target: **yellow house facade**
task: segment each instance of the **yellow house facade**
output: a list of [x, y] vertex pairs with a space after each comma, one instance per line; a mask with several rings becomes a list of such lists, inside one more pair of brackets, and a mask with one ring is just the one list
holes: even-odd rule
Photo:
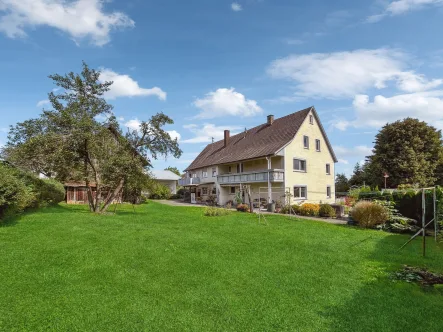
[[229, 131], [225, 131], [225, 139], [208, 145], [186, 170], [186, 176], [178, 182], [190, 191], [191, 203], [209, 200], [214, 200], [221, 206], [233, 201], [239, 192], [244, 202], [249, 202], [249, 194], [255, 207], [263, 206], [272, 201], [284, 204], [290, 199], [292, 203], [301, 204], [305, 202], [335, 202], [335, 164], [337, 160], [314, 106], [275, 120], [272, 115], [267, 117], [267, 121], [263, 124], [231, 137]]

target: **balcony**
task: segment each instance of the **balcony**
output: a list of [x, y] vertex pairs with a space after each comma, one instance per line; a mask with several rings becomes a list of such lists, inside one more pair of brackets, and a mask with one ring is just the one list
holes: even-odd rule
[[218, 183], [222, 185], [229, 184], [249, 183], [268, 182], [268, 173], [270, 176], [270, 182], [284, 182], [284, 170], [275, 169], [273, 170], [259, 171], [242, 173], [221, 175], [217, 176]]
[[188, 186], [199, 185], [201, 181], [200, 182], [200, 178], [185, 178], [183, 179], [179, 179], [178, 182], [180, 186]]

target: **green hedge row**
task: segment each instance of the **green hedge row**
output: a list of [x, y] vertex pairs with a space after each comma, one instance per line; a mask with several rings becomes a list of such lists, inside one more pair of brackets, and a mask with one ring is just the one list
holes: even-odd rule
[[65, 190], [62, 184], [52, 179], [41, 179], [32, 174], [26, 173], [8, 165], [0, 163], [0, 218], [17, 213], [19, 213], [29, 208], [36, 208], [52, 204], [56, 204], [64, 200], [65, 196]]
[[[421, 222], [422, 214], [422, 192], [419, 190], [410, 189], [408, 190], [396, 190], [392, 192], [384, 191], [383, 193], [379, 191], [373, 192], [360, 192], [358, 196], [358, 200], [377, 200], [395, 202], [395, 207], [399, 213], [405, 217]], [[433, 218], [433, 196], [430, 191], [426, 196], [426, 220], [429, 221]], [[442, 188], [437, 187], [437, 199], [441, 201], [442, 192]], [[441, 209], [443, 206], [443, 202], [437, 203]]]

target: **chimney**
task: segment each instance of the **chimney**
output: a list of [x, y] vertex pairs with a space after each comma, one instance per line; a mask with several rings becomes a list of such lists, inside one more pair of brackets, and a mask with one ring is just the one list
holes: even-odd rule
[[267, 123], [268, 125], [272, 125], [274, 121], [274, 115], [268, 115], [267, 118]]
[[228, 145], [230, 137], [230, 130], [224, 130], [224, 147], [226, 147]]

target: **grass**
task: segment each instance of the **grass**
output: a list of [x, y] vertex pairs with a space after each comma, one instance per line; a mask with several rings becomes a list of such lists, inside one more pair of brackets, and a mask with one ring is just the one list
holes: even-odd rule
[[256, 216], [241, 212], [219, 217], [203, 217], [204, 209], [166, 206], [154, 202], [134, 209], [130, 206], [120, 207], [115, 215], [101, 216], [89, 214], [85, 207], [61, 205], [25, 215], [0, 227], [0, 331], [76, 331], [203, 330], [262, 331], [277, 330], [312, 331], [443, 331], [443, 291], [437, 288], [425, 290], [414, 284], [390, 281], [389, 273], [400, 268], [403, 264], [426, 267], [435, 272], [443, 273], [443, 250], [429, 240], [427, 258], [421, 257], [420, 241], [414, 242], [403, 251], [397, 251], [407, 237], [310, 221], [296, 220], [281, 216], [267, 216], [268, 225], [259, 224]]

